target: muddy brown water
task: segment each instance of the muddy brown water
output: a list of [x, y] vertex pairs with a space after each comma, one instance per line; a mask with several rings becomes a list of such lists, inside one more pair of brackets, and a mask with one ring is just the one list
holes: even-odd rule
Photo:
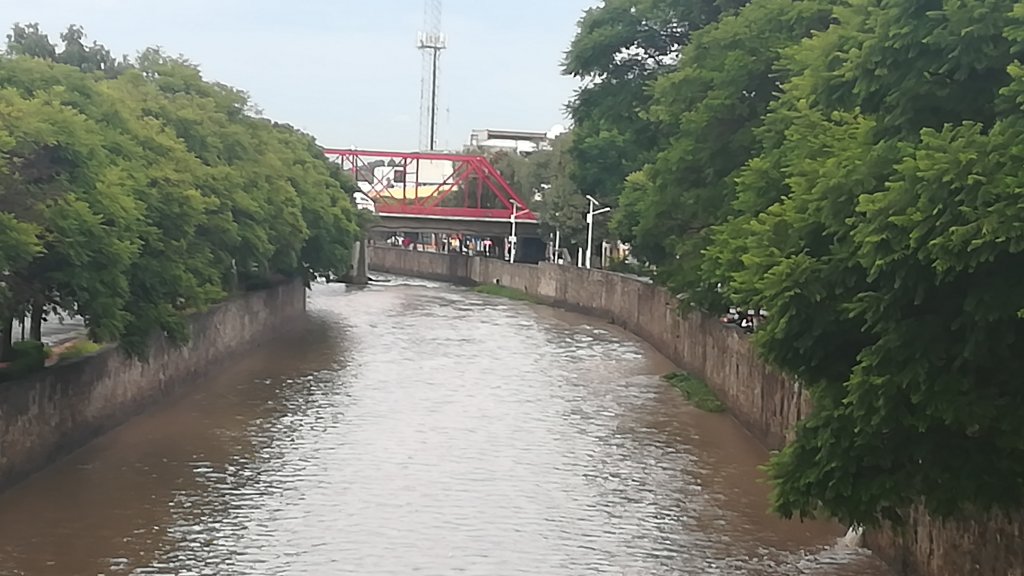
[[264, 348], [0, 496], [0, 574], [38, 576], [143, 574], [206, 575], [477, 575], [482, 576], [669, 575], [890, 576], [871, 554], [837, 543], [845, 531], [835, 524], [786, 522], [766, 514], [766, 493], [757, 468], [768, 456], [730, 417], [697, 412], [658, 377], [673, 367], [643, 343], [602, 321], [417, 280], [395, 279], [389, 284], [360, 290], [318, 286], [311, 295], [309, 325]]

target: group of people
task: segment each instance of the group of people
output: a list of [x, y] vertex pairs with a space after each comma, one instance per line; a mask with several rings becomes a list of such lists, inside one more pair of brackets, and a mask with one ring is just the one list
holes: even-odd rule
[[478, 238], [455, 235], [448, 237], [440, 243], [444, 252], [448, 253], [455, 252], [469, 255], [492, 256], [494, 251], [494, 242], [489, 238]]
[[754, 333], [758, 327], [766, 321], [767, 315], [767, 311], [763, 310], [752, 310], [754, 309], [744, 310], [733, 306], [726, 315], [721, 318], [722, 322], [729, 324], [736, 325], [748, 333]]
[[424, 250], [442, 253], [458, 253], [473, 256], [484, 256], [489, 257], [500, 256], [492, 239], [488, 238], [479, 238], [460, 235], [436, 234], [438, 235], [429, 235], [429, 244], [421, 237], [395, 235], [388, 239], [388, 244], [414, 250]]

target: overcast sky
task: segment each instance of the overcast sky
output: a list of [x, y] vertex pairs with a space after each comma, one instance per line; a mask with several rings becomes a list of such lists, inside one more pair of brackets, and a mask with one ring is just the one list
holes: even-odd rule
[[[421, 57], [415, 46], [417, 32], [423, 25], [423, 0], [0, 0], [0, 26], [8, 30], [13, 23], [38, 22], [54, 41], [70, 23], [82, 25], [89, 36], [117, 53], [134, 55], [146, 46], [159, 45], [171, 54], [182, 54], [201, 66], [206, 77], [246, 90], [269, 117], [290, 123], [316, 136], [323, 146], [412, 151], [418, 146]], [[598, 0], [445, 0], [443, 21], [450, 48], [443, 56], [439, 145], [448, 148], [461, 148], [474, 128], [545, 130], [565, 121], [564, 107], [578, 83], [560, 75], [559, 63], [573, 36], [578, 18]]]

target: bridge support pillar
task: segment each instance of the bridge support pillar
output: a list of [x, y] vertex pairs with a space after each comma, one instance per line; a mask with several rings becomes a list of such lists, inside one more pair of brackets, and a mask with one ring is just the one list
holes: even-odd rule
[[363, 239], [355, 243], [352, 252], [352, 263], [350, 269], [341, 279], [342, 283], [357, 285], [365, 285], [369, 284], [369, 279], [367, 249], [367, 240]]

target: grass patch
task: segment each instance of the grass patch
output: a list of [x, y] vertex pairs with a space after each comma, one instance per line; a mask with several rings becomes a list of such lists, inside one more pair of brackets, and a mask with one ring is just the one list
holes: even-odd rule
[[686, 372], [676, 372], [663, 376], [663, 379], [683, 393], [684, 397], [702, 411], [713, 413], [723, 413], [727, 409], [705, 382]]
[[101, 346], [89, 341], [83, 341], [81, 342], [77, 342], [59, 353], [59, 357], [61, 361], [71, 360], [86, 355], [91, 354], [101, 349]]
[[474, 289], [474, 292], [516, 300], [539, 304], [543, 303], [539, 298], [516, 289], [500, 285], [482, 285]]

